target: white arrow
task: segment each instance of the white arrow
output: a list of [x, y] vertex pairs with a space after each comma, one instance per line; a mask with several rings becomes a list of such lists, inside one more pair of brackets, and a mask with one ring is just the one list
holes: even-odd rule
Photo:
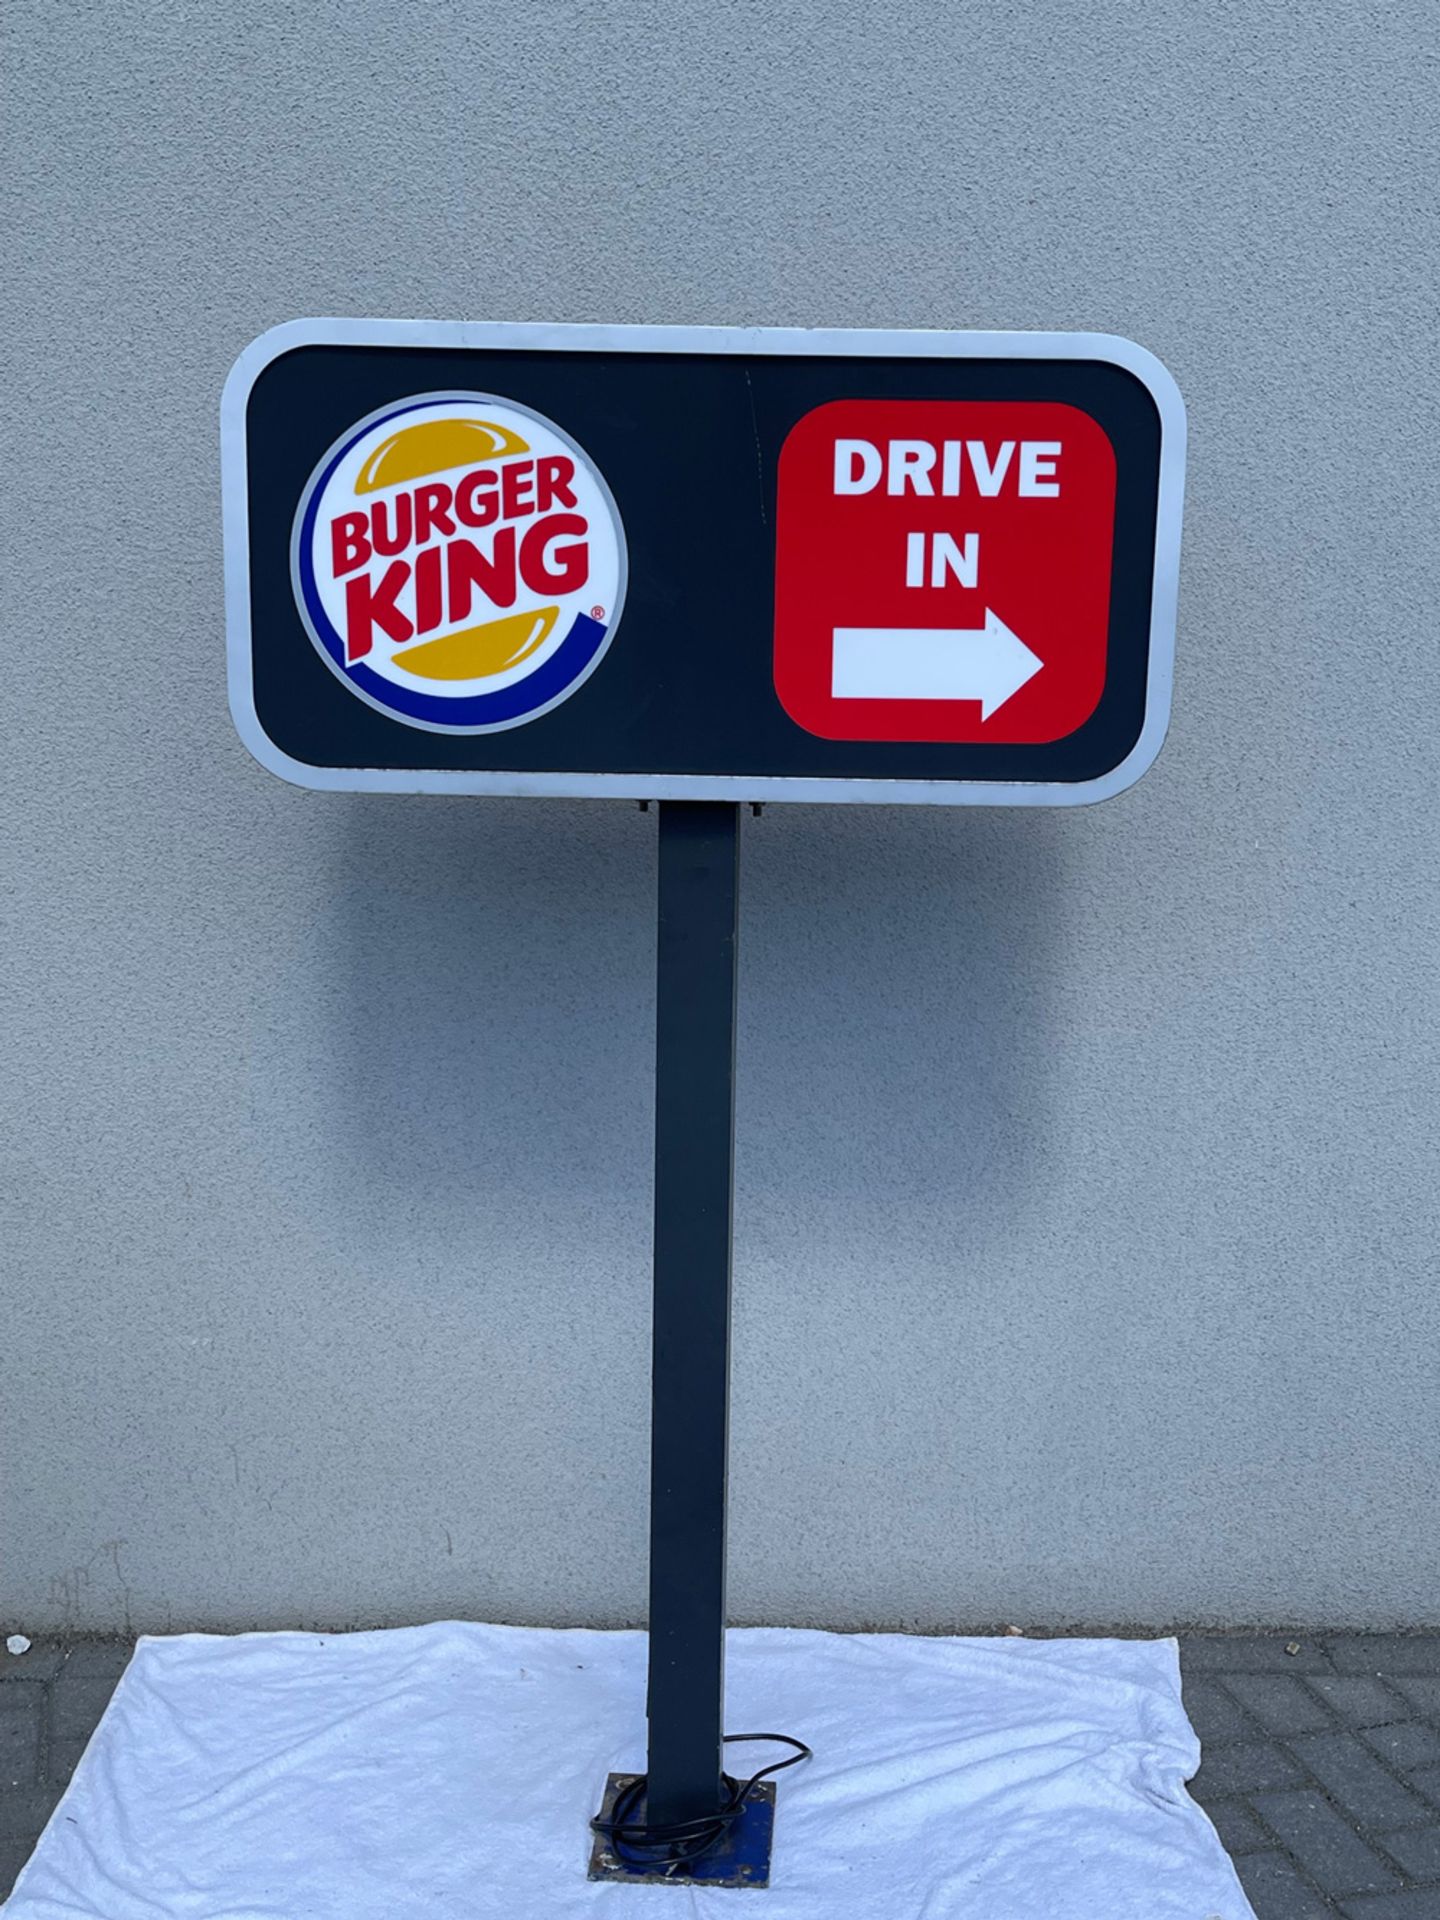
[[979, 701], [983, 723], [1042, 669], [1044, 662], [991, 610], [987, 609], [984, 626], [975, 630], [957, 629], [880, 627], [868, 628], [836, 627], [833, 634], [832, 696], [838, 699], [882, 699]]

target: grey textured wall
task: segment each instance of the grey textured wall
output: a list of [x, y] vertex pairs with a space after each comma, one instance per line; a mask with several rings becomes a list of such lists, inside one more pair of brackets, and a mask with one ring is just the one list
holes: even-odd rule
[[390, 1622], [443, 1614], [616, 1623], [643, 1607], [653, 820], [626, 806], [306, 796], [261, 773], [234, 738], [224, 702], [216, 403], [230, 360], [262, 328], [300, 314], [1093, 328], [1131, 334], [1166, 360], [1188, 398], [1192, 445], [1174, 729], [1156, 771], [1125, 799], [1073, 816], [776, 810], [747, 825], [738, 1212], [733, 1611], [740, 1619], [892, 1626], [1440, 1619], [1436, 1362], [1437, 870], [1435, 23], [1431, 4], [759, 4], [197, 5], [20, 0], [8, 10], [4, 751], [5, 1261], [0, 1316], [0, 1618], [34, 1628]]

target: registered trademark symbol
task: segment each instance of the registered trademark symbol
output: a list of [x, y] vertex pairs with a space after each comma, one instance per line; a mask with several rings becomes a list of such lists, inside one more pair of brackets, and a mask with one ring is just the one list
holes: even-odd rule
[[591, 609], [591, 616], [597, 620], [603, 620], [605, 616], [605, 608], [602, 606], [596, 606]]

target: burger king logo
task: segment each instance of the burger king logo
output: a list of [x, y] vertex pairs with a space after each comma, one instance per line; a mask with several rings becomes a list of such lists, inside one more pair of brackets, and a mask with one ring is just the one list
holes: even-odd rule
[[413, 396], [361, 420], [329, 450], [305, 487], [293, 528], [292, 573], [296, 600], [309, 634], [325, 661], [358, 697], [407, 725], [440, 732], [479, 733], [520, 726], [557, 706], [578, 688], [601, 661], [618, 624], [625, 585], [625, 543], [618, 512], [604, 480], [580, 447], [549, 420], [513, 402], [471, 392]]

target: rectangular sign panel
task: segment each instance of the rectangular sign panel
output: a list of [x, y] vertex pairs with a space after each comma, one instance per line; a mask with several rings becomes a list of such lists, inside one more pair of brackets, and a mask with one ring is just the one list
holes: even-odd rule
[[331, 320], [280, 326], [246, 349], [227, 382], [222, 411], [231, 707], [242, 738], [264, 766], [301, 785], [336, 790], [964, 804], [1059, 804], [1104, 798], [1136, 781], [1156, 756], [1168, 721], [1184, 457], [1184, 408], [1171, 377], [1145, 350], [1113, 336], [456, 324]]

